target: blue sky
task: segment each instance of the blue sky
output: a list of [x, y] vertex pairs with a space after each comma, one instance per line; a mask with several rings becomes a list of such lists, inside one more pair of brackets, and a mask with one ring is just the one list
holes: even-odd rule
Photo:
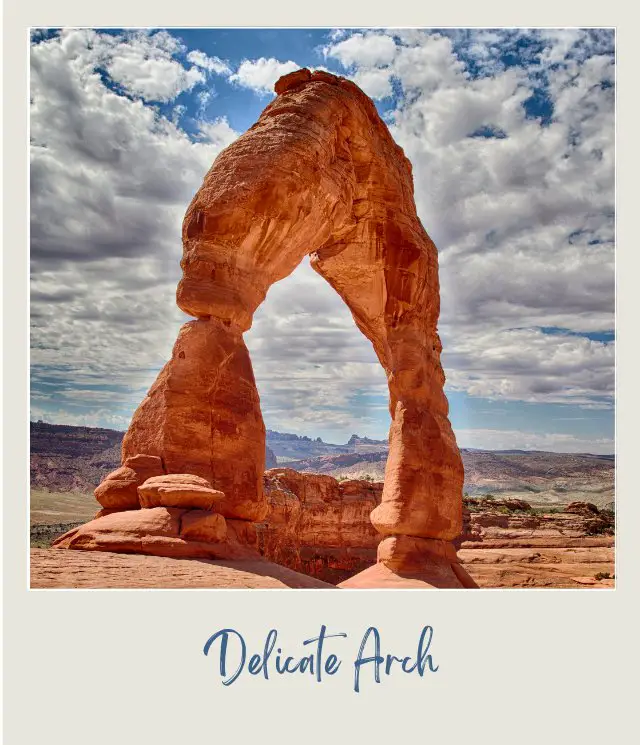
[[[272, 97], [272, 85], [279, 75], [301, 66], [320, 67], [354, 79], [370, 96], [414, 166], [416, 202], [422, 222], [439, 249], [442, 302], [440, 329], [452, 421], [460, 446], [613, 452], [614, 322], [614, 175], [613, 33], [606, 30], [457, 30], [179, 29], [140, 31], [70, 29], [32, 33], [31, 109], [32, 419], [123, 429], [169, 354], [180, 324], [189, 319], [175, 307], [175, 285], [179, 277], [180, 225], [184, 211], [217, 153], [251, 125]], [[370, 346], [333, 290], [304, 263], [294, 274], [272, 287], [247, 336], [268, 428], [344, 442], [352, 432], [383, 439], [389, 424], [385, 379]]]

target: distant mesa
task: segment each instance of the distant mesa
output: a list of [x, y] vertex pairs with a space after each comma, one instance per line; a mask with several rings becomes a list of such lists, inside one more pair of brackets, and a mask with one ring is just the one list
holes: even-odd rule
[[377, 440], [372, 439], [365, 437], [361, 437], [357, 434], [353, 434], [347, 443], [347, 446], [354, 447], [361, 444], [368, 445], [373, 445], [383, 447], [387, 447], [388, 445], [387, 441]]
[[[615, 456], [527, 451], [498, 451], [461, 449], [465, 472], [464, 492], [473, 497], [489, 493], [497, 497], [503, 494], [537, 504], [566, 505], [573, 501], [593, 502], [601, 509], [614, 507]], [[115, 430], [31, 422], [31, 488], [57, 492], [89, 493], [109, 474], [120, 466], [123, 433]], [[371, 445], [365, 449], [323, 442], [317, 438], [303, 442], [297, 435], [266, 430], [265, 468], [286, 467], [302, 472], [330, 475], [336, 478], [360, 479], [369, 474], [375, 481], [383, 481], [389, 444]]]
[[265, 468], [268, 469], [277, 466], [277, 458], [275, 454], [271, 448], [267, 445], [265, 449]]

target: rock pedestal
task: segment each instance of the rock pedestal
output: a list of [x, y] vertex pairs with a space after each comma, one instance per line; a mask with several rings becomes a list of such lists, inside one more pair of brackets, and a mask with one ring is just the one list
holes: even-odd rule
[[[347, 304], [359, 329], [371, 342], [388, 378], [391, 418], [390, 447], [381, 502], [370, 515], [374, 527], [395, 546], [413, 542], [411, 552], [381, 559], [366, 577], [373, 584], [383, 568], [400, 576], [404, 568], [438, 565], [427, 573], [437, 586], [460, 586], [455, 569], [439, 571], [443, 561], [455, 567], [454, 557], [443, 558], [433, 547], [452, 540], [461, 532], [463, 466], [449, 421], [438, 335], [439, 291], [437, 251], [416, 214], [411, 165], [391, 136], [371, 100], [352, 82], [325, 72], [302, 69], [281, 78], [275, 88], [277, 95], [251, 128], [218, 156], [187, 210], [183, 224], [182, 278], [177, 289], [177, 306], [195, 319], [182, 327], [172, 355], [134, 415], [123, 444], [123, 461], [142, 454], [159, 459], [166, 474], [188, 473], [205, 479], [225, 496], [216, 503], [216, 511], [227, 519], [259, 521], [269, 509], [262, 488], [265, 454], [265, 433], [250, 359], [242, 337], [271, 285], [289, 275], [308, 254], [314, 270], [327, 280]], [[109, 502], [125, 509], [135, 506], [132, 488], [135, 477], [126, 471], [110, 477], [131, 499]]]
[[257, 536], [252, 523], [236, 520], [227, 520], [216, 510], [226, 497], [222, 492], [212, 489], [211, 484], [200, 477], [189, 474], [171, 474], [151, 477], [137, 487], [139, 509], [118, 510], [104, 509], [91, 521], [62, 535], [52, 544], [54, 548], [136, 553], [177, 558], [240, 559], [257, 558]]
[[448, 588], [452, 589], [475, 588], [476, 584], [459, 561], [453, 544], [448, 541], [418, 538], [409, 536], [398, 535], [386, 537], [379, 545], [376, 564], [339, 584], [341, 588], [349, 589], [396, 588]]

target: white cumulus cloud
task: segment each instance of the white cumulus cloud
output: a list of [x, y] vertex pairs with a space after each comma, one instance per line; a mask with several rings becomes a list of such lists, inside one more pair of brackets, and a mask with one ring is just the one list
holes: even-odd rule
[[[108, 385], [112, 391], [102, 397], [113, 405], [115, 419], [104, 416], [102, 422], [125, 422], [169, 355], [179, 324], [187, 319], [175, 306], [175, 287], [180, 274], [181, 222], [186, 207], [218, 152], [237, 136], [225, 119], [200, 123], [201, 139], [194, 142], [173, 121], [159, 115], [153, 107], [113, 91], [96, 71], [122, 42], [105, 34], [83, 30], [71, 30], [31, 47], [31, 315], [32, 377], [36, 389], [56, 388], [57, 400], [68, 402], [68, 417], [57, 421], [97, 422], [82, 404], [88, 402], [81, 392], [76, 396], [59, 388], [73, 383], [73, 391]], [[132, 37], [126, 44], [148, 49], [149, 40], [146, 34]], [[162, 37], [155, 42], [168, 53], [178, 48], [178, 43]], [[184, 111], [173, 108], [173, 115], [177, 122]], [[42, 408], [33, 414], [44, 418]]]
[[227, 76], [231, 74], [231, 69], [225, 61], [215, 56], [211, 57], [198, 50], [193, 50], [188, 53], [187, 56], [188, 61], [201, 68], [209, 72], [220, 75]]
[[292, 61], [281, 62], [273, 58], [262, 58], [255, 60], [246, 60], [242, 62], [236, 72], [230, 76], [229, 80], [242, 87], [250, 89], [260, 94], [267, 94], [272, 93], [275, 82], [282, 76], [299, 69], [300, 65]]
[[325, 55], [337, 59], [346, 67], [353, 65], [361, 67], [373, 67], [386, 65], [392, 62], [396, 53], [396, 44], [393, 38], [387, 34], [369, 33], [365, 34], [357, 33], [346, 39], [326, 48]]

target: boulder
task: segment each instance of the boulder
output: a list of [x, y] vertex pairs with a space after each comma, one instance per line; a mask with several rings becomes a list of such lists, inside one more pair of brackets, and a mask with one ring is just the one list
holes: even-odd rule
[[188, 540], [211, 542], [222, 542], [226, 540], [227, 536], [227, 528], [225, 520], [221, 515], [214, 512], [203, 510], [189, 510], [182, 517], [180, 531], [180, 536]]
[[224, 499], [224, 493], [214, 489], [208, 481], [200, 477], [190, 474], [172, 474], [148, 478], [138, 489], [140, 506], [144, 508], [152, 508], [161, 506], [171, 508], [191, 508], [210, 511]]
[[256, 527], [254, 523], [242, 520], [232, 519], [226, 519], [227, 533], [227, 538], [230, 543], [236, 543], [253, 548], [257, 548], [258, 544], [258, 540]]
[[145, 481], [149, 478], [155, 476], [165, 473], [161, 457], [142, 454], [137, 454], [132, 456], [125, 458], [123, 465], [134, 470], [139, 478], [141, 479], [141, 483]]
[[140, 454], [136, 454], [125, 459], [122, 466], [109, 474], [94, 491], [95, 498], [106, 510], [125, 510], [138, 509], [140, 506], [137, 489], [147, 479], [164, 473], [161, 457]]
[[138, 509], [140, 505], [137, 490], [140, 481], [135, 471], [131, 468], [122, 466], [109, 474], [94, 491], [95, 499], [106, 509], [127, 510]]

